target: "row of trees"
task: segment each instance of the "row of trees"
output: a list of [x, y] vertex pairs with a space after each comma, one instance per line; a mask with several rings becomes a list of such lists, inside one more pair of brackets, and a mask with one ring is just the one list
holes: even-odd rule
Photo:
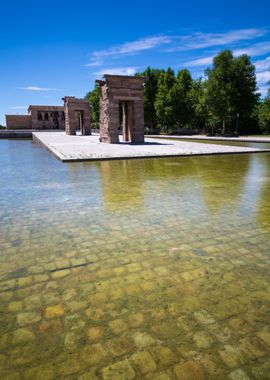
[[258, 123], [260, 132], [264, 134], [269, 134], [270, 132], [270, 89], [268, 89], [268, 92], [266, 97], [259, 103], [258, 110]]
[[[246, 54], [235, 58], [230, 50], [224, 50], [214, 58], [212, 68], [207, 69], [204, 78], [194, 80], [187, 69], [180, 70], [177, 74], [170, 68], [166, 70], [148, 67], [145, 71], [135, 75], [145, 77], [144, 93], [145, 109], [145, 120], [146, 132], [163, 133], [177, 133], [181, 128], [198, 129], [207, 133], [214, 134], [254, 133], [270, 133], [270, 90], [265, 99], [261, 100], [258, 91], [256, 82], [255, 67]], [[99, 102], [98, 87], [86, 95], [92, 106], [92, 121], [98, 124], [99, 112]]]

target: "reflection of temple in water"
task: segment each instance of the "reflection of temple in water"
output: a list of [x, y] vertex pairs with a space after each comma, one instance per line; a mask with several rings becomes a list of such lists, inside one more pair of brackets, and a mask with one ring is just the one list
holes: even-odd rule
[[118, 160], [116, 161], [104, 161], [100, 162], [99, 167], [101, 175], [104, 205], [106, 209], [111, 212], [114, 212], [121, 209], [121, 213], [126, 212], [133, 211], [135, 207], [141, 207], [143, 204], [142, 182], [141, 176], [139, 171], [136, 171], [136, 164], [138, 163], [133, 160]]

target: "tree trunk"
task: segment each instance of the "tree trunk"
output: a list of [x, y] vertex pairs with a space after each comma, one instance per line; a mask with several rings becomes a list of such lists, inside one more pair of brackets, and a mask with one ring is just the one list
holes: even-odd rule
[[226, 127], [225, 117], [223, 117], [222, 126], [222, 135], [225, 135]]

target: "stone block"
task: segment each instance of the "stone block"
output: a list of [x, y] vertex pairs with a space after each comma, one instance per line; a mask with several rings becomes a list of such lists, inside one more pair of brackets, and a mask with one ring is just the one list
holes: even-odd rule
[[204, 374], [202, 369], [200, 365], [193, 361], [189, 361], [182, 364], [178, 364], [174, 369], [174, 373], [175, 373], [177, 379], [182, 380], [203, 380], [204, 378]]
[[101, 374], [102, 372], [102, 378], [105, 380], [131, 380], [135, 378], [136, 376], [135, 372], [130, 363], [126, 360], [112, 364], [102, 369]]
[[156, 369], [157, 368], [153, 358], [149, 352], [145, 351], [143, 352], [139, 352], [135, 353], [132, 357], [132, 359], [136, 365], [139, 369], [142, 375], [144, 375], [151, 372], [154, 372]]

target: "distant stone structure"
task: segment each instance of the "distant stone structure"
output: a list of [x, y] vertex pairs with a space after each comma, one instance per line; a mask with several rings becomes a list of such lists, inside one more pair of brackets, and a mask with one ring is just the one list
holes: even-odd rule
[[58, 129], [62, 130], [66, 129], [66, 133], [72, 135], [76, 135], [76, 130], [80, 130], [82, 135], [91, 135], [91, 120], [90, 105], [88, 100], [75, 98], [75, 97], [68, 96], [64, 98], [64, 106], [42, 106], [30, 105], [28, 109], [28, 115], [6, 115], [6, 120], [7, 130], [33, 129], [38, 130], [58, 130]]
[[65, 129], [65, 123], [64, 106], [46, 106], [30, 105], [28, 109], [28, 115], [6, 115], [6, 124], [8, 130], [29, 129]]
[[136, 77], [115, 75], [108, 75], [104, 75], [104, 80], [96, 80], [100, 88], [100, 141], [106, 143], [119, 143], [119, 135], [122, 129], [124, 143], [125, 142], [138, 143], [144, 143], [144, 109], [143, 86], [144, 78], [140, 77]]
[[88, 99], [79, 99], [71, 96], [67, 96], [63, 98], [64, 102], [65, 126], [66, 134], [71, 135], [76, 135], [76, 131], [79, 123], [79, 128], [81, 132], [81, 135], [91, 135], [91, 118], [90, 105]]
[[32, 129], [63, 129], [65, 125], [65, 121], [64, 108], [63, 106], [38, 106], [30, 105], [27, 112], [31, 114]]
[[32, 124], [31, 115], [6, 115], [6, 124], [7, 130], [15, 130], [28, 129], [32, 129]]

